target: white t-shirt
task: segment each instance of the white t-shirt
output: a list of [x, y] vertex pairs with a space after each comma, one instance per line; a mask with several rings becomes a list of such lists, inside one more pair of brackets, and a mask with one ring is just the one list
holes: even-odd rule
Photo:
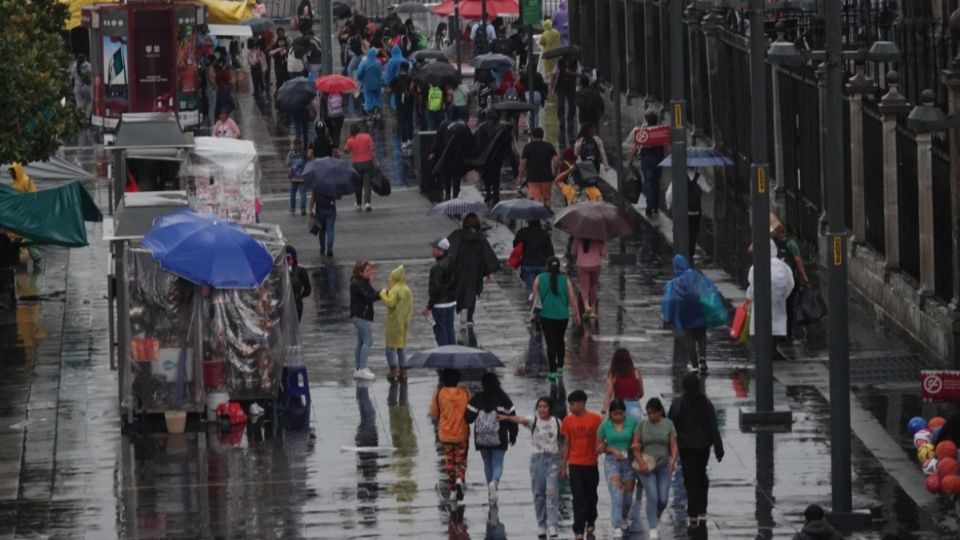
[[538, 417], [540, 416], [528, 416], [524, 418], [528, 421], [527, 427], [532, 431], [532, 445], [535, 453], [546, 453], [559, 454], [560, 447], [558, 439], [559, 433], [559, 420], [552, 416], [545, 420]]

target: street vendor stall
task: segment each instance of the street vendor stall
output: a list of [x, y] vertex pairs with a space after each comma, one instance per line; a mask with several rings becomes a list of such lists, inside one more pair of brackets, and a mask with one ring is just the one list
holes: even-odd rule
[[248, 140], [208, 137], [195, 137], [193, 148], [188, 151], [180, 167], [179, 176], [194, 200], [196, 210], [241, 223], [254, 223], [256, 219], [256, 205], [260, 192], [260, 172], [257, 162], [257, 153], [253, 142]]

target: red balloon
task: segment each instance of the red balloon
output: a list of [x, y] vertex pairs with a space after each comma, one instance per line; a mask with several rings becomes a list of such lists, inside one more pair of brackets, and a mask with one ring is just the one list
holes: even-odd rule
[[938, 459], [951, 458], [957, 458], [957, 447], [955, 443], [949, 440], [945, 440], [936, 445], [936, 452]]
[[938, 461], [937, 466], [937, 474], [942, 481], [947, 475], [956, 475], [960, 469], [960, 464], [953, 458], [948, 457]]
[[929, 493], [936, 494], [941, 492], [941, 483], [940, 479], [936, 476], [930, 476], [926, 478], [925, 487]]
[[943, 492], [950, 495], [954, 495], [960, 493], [960, 476], [955, 474], [951, 474], [941, 479], [941, 488]]
[[931, 431], [931, 432], [937, 427], [944, 425], [946, 422], [945, 418], [937, 416], [939, 417], [934, 417], [929, 420], [927, 429]]

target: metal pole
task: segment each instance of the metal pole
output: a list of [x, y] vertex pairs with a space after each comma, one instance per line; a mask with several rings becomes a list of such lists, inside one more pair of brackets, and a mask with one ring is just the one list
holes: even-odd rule
[[764, 0], [751, 0], [750, 73], [751, 77], [752, 147], [753, 164], [751, 171], [753, 266], [753, 304], [756, 386], [756, 407], [758, 413], [772, 412], [773, 408], [772, 326], [771, 319], [771, 282], [769, 217], [770, 206], [767, 176], [767, 120], [766, 85], [766, 37], [764, 31]]
[[[534, 75], [535, 69], [532, 61], [533, 49], [533, 25], [529, 23], [526, 27], [527, 37], [526, 35], [527, 41], [526, 45], [527, 47], [527, 63], [526, 67], [527, 75], [527, 89], [530, 93], [531, 97], [533, 96], [534, 88]], [[541, 96], [541, 100], [545, 100], [547, 96]], [[533, 128], [528, 126], [531, 130]]]
[[685, 0], [671, 0], [670, 27], [671, 84], [673, 123], [671, 131], [672, 141], [672, 178], [673, 238], [675, 252], [690, 257], [688, 245], [689, 233], [688, 229], [687, 166], [687, 134], [684, 126], [685, 122], [686, 103], [684, 93], [684, 75], [683, 14]]
[[456, 57], [457, 70], [459, 75], [462, 75], [462, 66], [461, 43], [460, 21], [459, 10], [459, 0], [455, 0], [454, 5], [455, 9], [454, 14], [454, 24], [455, 28], [452, 29], [451, 35], [455, 41]]
[[328, 75], [333, 73], [333, 47], [332, 0], [320, 0], [321, 45], [322, 49], [322, 66], [323, 74]]
[[850, 513], [852, 509], [851, 483], [848, 316], [847, 263], [847, 240], [844, 215], [844, 182], [843, 167], [845, 150], [843, 141], [842, 94], [843, 86], [840, 2], [827, 2], [825, 10], [826, 28], [827, 103], [826, 107], [827, 135], [825, 161], [832, 165], [827, 167], [826, 178], [828, 205], [828, 238], [829, 254], [827, 264], [828, 311], [830, 315], [828, 330], [830, 374], [832, 512]]

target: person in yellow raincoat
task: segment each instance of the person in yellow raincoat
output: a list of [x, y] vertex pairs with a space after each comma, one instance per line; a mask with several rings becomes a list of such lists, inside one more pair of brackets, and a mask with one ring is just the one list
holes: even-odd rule
[[[32, 179], [26, 173], [21, 164], [16, 162], [11, 164], [8, 171], [12, 179], [11, 187], [16, 190], [26, 193], [32, 193], [36, 192], [36, 187]], [[36, 270], [41, 260], [40, 251], [36, 245], [29, 243], [26, 247], [34, 264]]]
[[543, 32], [540, 37], [538, 42], [542, 50], [540, 60], [540, 71], [545, 80], [550, 80], [557, 63], [558, 59], [554, 58], [547, 59], [543, 58], [542, 54], [547, 52], [562, 45], [562, 38], [559, 32], [553, 28], [552, 20], [543, 20]]
[[380, 298], [387, 308], [386, 329], [386, 357], [390, 370], [388, 381], [402, 380], [406, 379], [406, 368], [405, 349], [407, 341], [407, 337], [413, 313], [413, 297], [411, 289], [407, 286], [404, 266], [400, 265], [389, 274], [389, 287], [380, 290]]

